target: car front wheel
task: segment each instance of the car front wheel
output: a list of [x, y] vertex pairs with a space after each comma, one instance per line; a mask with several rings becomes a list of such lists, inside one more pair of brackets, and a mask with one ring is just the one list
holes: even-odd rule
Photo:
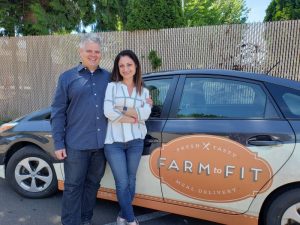
[[32, 198], [41, 198], [46, 197], [56, 192], [57, 188], [57, 180], [55, 172], [49, 156], [43, 152], [39, 148], [30, 145], [24, 147], [15, 153], [10, 159], [7, 165], [6, 176], [10, 184], [16, 192], [25, 197]]
[[290, 190], [285, 192], [275, 199], [271, 204], [268, 210], [267, 211], [265, 218], [265, 225], [300, 225], [300, 188], [295, 188], [297, 189]]

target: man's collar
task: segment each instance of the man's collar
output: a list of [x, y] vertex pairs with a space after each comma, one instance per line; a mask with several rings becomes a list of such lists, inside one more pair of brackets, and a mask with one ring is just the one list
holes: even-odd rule
[[[88, 68], [84, 66], [83, 65], [81, 62], [80, 63], [77, 68], [77, 71], [80, 72], [83, 70], [88, 70]], [[98, 64], [98, 66], [94, 72], [98, 70], [102, 70], [101, 69], [99, 66]]]

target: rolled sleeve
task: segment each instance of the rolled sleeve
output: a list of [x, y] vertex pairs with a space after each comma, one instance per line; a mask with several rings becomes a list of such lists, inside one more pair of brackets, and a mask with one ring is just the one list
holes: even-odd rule
[[124, 115], [113, 107], [116, 105], [114, 103], [114, 98], [116, 85], [113, 84], [115, 83], [109, 83], [106, 90], [104, 104], [104, 113], [107, 118], [111, 121], [114, 122], [116, 122]]
[[146, 104], [146, 99], [149, 98], [149, 92], [145, 87], [143, 92], [144, 98], [144, 103], [143, 107], [136, 108], [136, 109], [138, 116], [138, 121], [144, 121], [148, 119], [151, 113], [151, 107], [147, 102]]
[[50, 123], [51, 121], [52, 134], [54, 142], [55, 148], [57, 150], [65, 148], [65, 136], [66, 116], [67, 104], [68, 100], [67, 93], [67, 88], [64, 84], [62, 77], [60, 77], [51, 107], [51, 116]]

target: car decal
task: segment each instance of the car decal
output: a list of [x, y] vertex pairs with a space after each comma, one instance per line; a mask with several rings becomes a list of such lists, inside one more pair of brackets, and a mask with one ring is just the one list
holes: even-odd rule
[[[135, 205], [162, 211], [169, 212], [192, 217], [216, 222], [224, 224], [237, 225], [245, 224], [250, 225], [258, 225], [258, 217], [253, 215], [245, 214], [237, 214], [236, 212], [208, 206], [196, 204], [189, 203], [181, 201], [175, 201], [171, 199], [163, 198], [140, 194], [137, 193], [134, 198], [133, 205]], [[98, 191], [97, 198], [115, 201], [117, 201], [116, 191], [114, 189], [101, 187]], [[64, 184], [62, 180], [58, 180], [58, 186], [60, 190], [64, 190]]]
[[233, 202], [255, 196], [259, 192], [263, 192], [271, 187], [273, 172], [271, 167], [267, 161], [262, 158], [258, 157], [257, 153], [253, 152], [239, 143], [223, 137], [208, 135], [189, 135], [177, 138], [165, 144], [161, 148], [157, 148], [152, 152], [149, 160], [151, 172], [165, 184], [177, 192], [194, 199], [198, 200], [214, 202]]

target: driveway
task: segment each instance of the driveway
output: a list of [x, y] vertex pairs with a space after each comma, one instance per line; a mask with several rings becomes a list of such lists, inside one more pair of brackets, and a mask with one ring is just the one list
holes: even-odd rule
[[[1, 225], [60, 225], [60, 208], [62, 193], [60, 192], [51, 197], [44, 199], [27, 199], [20, 196], [13, 191], [5, 180], [0, 179], [0, 217]], [[218, 224], [176, 215], [152, 210], [140, 207], [135, 207], [135, 213], [139, 220], [141, 225], [218, 225]], [[104, 200], [98, 200], [95, 208], [93, 221], [95, 225], [115, 225], [115, 218], [118, 212], [119, 207], [118, 207], [117, 203]]]

